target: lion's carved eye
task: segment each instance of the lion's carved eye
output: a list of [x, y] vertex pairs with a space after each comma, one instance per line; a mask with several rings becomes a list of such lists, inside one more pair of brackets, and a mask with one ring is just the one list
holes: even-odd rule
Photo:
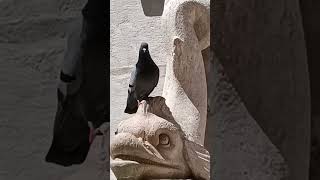
[[170, 145], [170, 139], [168, 135], [164, 134], [160, 134], [159, 137], [159, 144], [165, 146]]

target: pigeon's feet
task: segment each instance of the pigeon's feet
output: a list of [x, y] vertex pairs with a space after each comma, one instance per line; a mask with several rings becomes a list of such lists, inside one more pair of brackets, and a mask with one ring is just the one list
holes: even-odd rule
[[142, 101], [137, 100], [138, 104], [138, 108], [142, 103]]
[[90, 130], [89, 133], [89, 142], [92, 143], [95, 137], [98, 136], [103, 136], [107, 133], [109, 133], [110, 127], [110, 123], [107, 123], [107, 122], [100, 126], [99, 128], [95, 129], [93, 126], [92, 122], [89, 121], [88, 124]]
[[95, 133], [93, 128], [92, 130], [90, 127], [89, 140], [89, 142], [91, 145], [95, 137]]
[[146, 101], [145, 100], [144, 107], [144, 114], [145, 116], [148, 112], [148, 105]]
[[149, 112], [147, 111], [148, 109], [148, 105], [146, 100], [142, 100], [139, 105], [139, 106], [142, 105], [143, 110], [143, 114], [145, 115]]
[[92, 122], [89, 121], [88, 124], [90, 130], [89, 131], [89, 142], [91, 145], [97, 135], [100, 135], [101, 133], [98, 128], [97, 131], [93, 126]]
[[99, 159], [103, 161], [105, 161], [108, 155], [108, 154], [105, 143], [106, 143], [106, 139], [109, 137], [105, 137], [108, 135], [103, 134], [102, 136], [100, 145], [99, 150]]

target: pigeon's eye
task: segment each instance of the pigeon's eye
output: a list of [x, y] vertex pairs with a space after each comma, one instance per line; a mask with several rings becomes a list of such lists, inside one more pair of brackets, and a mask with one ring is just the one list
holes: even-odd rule
[[165, 146], [169, 146], [170, 144], [170, 139], [168, 135], [164, 134], [160, 134], [159, 137], [159, 145]]
[[118, 129], [114, 132], [116, 136], [118, 133]]

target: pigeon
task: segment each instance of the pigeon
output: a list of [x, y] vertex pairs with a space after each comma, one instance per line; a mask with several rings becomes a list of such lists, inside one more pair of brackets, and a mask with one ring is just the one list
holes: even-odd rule
[[127, 104], [124, 112], [130, 114], [136, 113], [138, 109], [139, 103], [144, 100], [147, 100], [148, 97], [157, 85], [159, 80], [159, 69], [152, 59], [149, 52], [148, 45], [147, 43], [143, 42], [140, 47], [139, 52], [138, 62], [136, 64], [131, 74], [128, 91]]
[[[53, 163], [63, 166], [70, 166], [76, 164], [82, 164], [85, 160], [88, 154], [91, 145], [97, 135], [104, 135], [100, 130], [100, 126], [110, 120], [107, 117], [109, 108], [107, 108], [109, 102], [107, 99], [108, 95], [107, 70], [107, 64], [105, 52], [105, 43], [93, 43], [102, 41], [94, 39], [99, 37], [96, 33], [100, 26], [93, 23], [90, 19], [83, 16], [82, 26], [79, 21], [73, 28], [68, 37], [67, 48], [60, 73], [60, 77], [57, 92], [57, 97], [58, 101], [53, 130], [53, 139], [48, 152], [45, 158], [46, 162]], [[88, 6], [88, 4], [101, 1], [89, 1], [85, 7], [96, 7], [94, 6]]]
[[58, 164], [64, 166], [69, 166], [82, 163], [85, 159], [90, 147], [90, 129], [89, 124], [84, 117], [83, 107], [83, 103], [81, 99], [80, 87], [82, 83], [82, 74], [81, 70], [82, 65], [81, 63], [82, 51], [80, 46], [81, 40], [76, 30], [70, 33], [68, 40], [66, 52], [60, 73], [60, 77], [57, 90], [58, 103], [54, 123], [52, 144], [45, 158], [47, 162]]

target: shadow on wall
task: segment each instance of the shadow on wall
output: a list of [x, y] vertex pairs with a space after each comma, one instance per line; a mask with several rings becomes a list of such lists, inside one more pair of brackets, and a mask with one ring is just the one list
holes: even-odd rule
[[319, 51], [319, 47], [320, 33], [319, 35], [320, 27], [320, 23], [314, 23], [315, 19], [319, 18], [320, 14], [319, 12], [320, 6], [320, 1], [304, 0], [300, 0], [300, 5], [303, 22], [304, 34], [307, 49], [308, 65], [310, 86], [311, 100], [311, 153], [309, 175], [309, 180], [318, 180], [320, 177], [320, 100], [319, 102], [320, 96], [319, 92], [320, 90], [319, 77], [320, 73], [319, 70], [320, 64], [319, 60], [320, 56]]
[[141, 4], [143, 9], [144, 14], [147, 16], [161, 16], [163, 12], [164, 6], [164, 4], [165, 0], [141, 0]]

